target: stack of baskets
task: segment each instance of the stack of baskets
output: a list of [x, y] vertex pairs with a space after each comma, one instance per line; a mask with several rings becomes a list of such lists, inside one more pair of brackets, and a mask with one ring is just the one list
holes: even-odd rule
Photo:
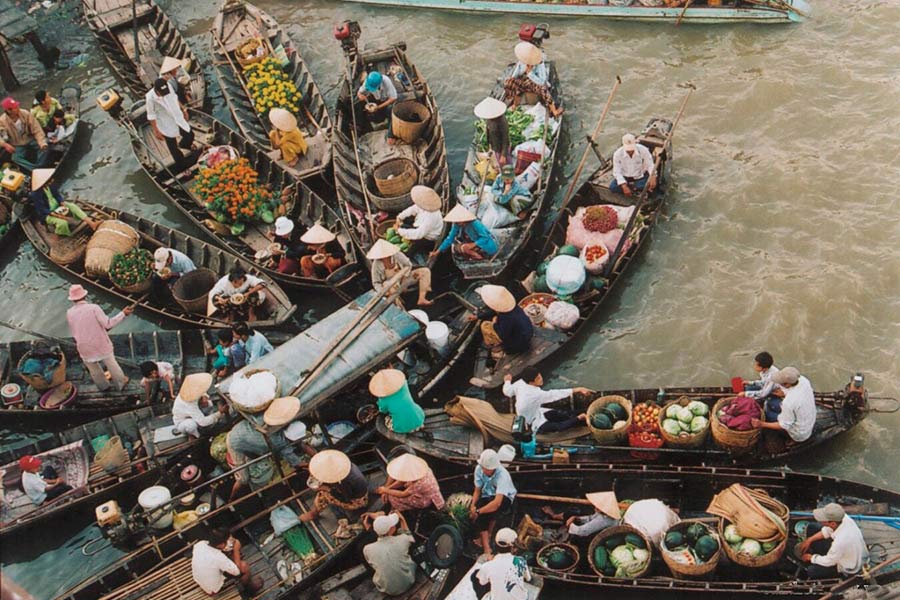
[[728, 525], [734, 524], [739, 535], [772, 546], [770, 550], [760, 555], [752, 555], [736, 550], [728, 543], [723, 543], [725, 553], [732, 562], [746, 567], [757, 568], [771, 566], [778, 562], [786, 549], [788, 537], [789, 510], [787, 506], [772, 497], [764, 491], [746, 488], [739, 484], [734, 484], [714, 497], [707, 511], [719, 517], [718, 530], [719, 537], [726, 542], [725, 530]]

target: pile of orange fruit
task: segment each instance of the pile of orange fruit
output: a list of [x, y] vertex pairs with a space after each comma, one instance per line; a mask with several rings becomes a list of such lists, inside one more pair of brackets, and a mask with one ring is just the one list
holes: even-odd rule
[[661, 408], [655, 404], [645, 403], [638, 403], [633, 410], [633, 428], [639, 431], [653, 432], [659, 430], [659, 417]]
[[242, 230], [247, 223], [263, 221], [269, 223], [274, 221], [272, 192], [258, 182], [258, 174], [249, 164], [245, 157], [234, 160], [226, 160], [211, 168], [201, 169], [193, 184], [193, 191], [217, 220]]

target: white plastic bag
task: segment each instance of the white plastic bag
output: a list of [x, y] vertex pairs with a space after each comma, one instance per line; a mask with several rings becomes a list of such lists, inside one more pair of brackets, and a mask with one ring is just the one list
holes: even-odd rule
[[[587, 272], [595, 275], [601, 273], [609, 260], [609, 251], [605, 244], [601, 242], [597, 242], [585, 246], [581, 251], [580, 257], [584, 265]], [[603, 254], [598, 258], [589, 258], [587, 253], [596, 254], [595, 249], [602, 249]]]
[[539, 162], [531, 162], [528, 166], [516, 179], [521, 185], [530, 191], [533, 189], [541, 177], [542, 167]]
[[562, 255], [554, 258], [548, 266], [546, 273], [546, 281], [549, 288], [555, 293], [561, 296], [568, 296], [573, 294], [581, 288], [586, 278], [586, 273], [583, 265], [580, 259], [572, 256]]
[[229, 388], [228, 392], [233, 402], [247, 408], [252, 408], [260, 406], [274, 399], [277, 393], [277, 379], [270, 371], [259, 371], [248, 378], [242, 370], [236, 374]]
[[622, 522], [639, 530], [650, 539], [652, 543], [658, 547], [666, 533], [672, 526], [680, 522], [680, 518], [667, 506], [658, 499], [647, 499], [634, 502], [627, 510]]
[[547, 309], [545, 316], [545, 320], [554, 327], [565, 331], [571, 329], [576, 325], [580, 315], [580, 311], [576, 305], [560, 301], [554, 301]]
[[504, 228], [510, 224], [518, 221], [518, 218], [507, 209], [497, 204], [493, 198], [493, 194], [487, 189], [479, 206], [476, 215], [479, 219], [487, 228], [492, 230]]
[[299, 524], [298, 516], [292, 509], [286, 506], [279, 506], [270, 513], [270, 522], [276, 535], [280, 535]]

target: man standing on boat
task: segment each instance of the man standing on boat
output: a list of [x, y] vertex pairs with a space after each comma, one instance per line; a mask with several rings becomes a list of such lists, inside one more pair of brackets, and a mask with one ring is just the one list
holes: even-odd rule
[[838, 503], [830, 503], [812, 512], [817, 523], [810, 523], [806, 530], [807, 538], [800, 544], [801, 560], [808, 564], [805, 568], [807, 576], [811, 579], [820, 579], [853, 576], [860, 572], [868, 560], [868, 551], [863, 535], [855, 522]]
[[179, 80], [178, 73], [183, 68], [185, 63], [180, 59], [170, 56], [165, 56], [161, 66], [159, 76], [167, 81], [172, 92], [175, 93], [179, 101], [183, 105], [188, 105], [192, 100], [188, 86], [190, 82], [190, 77], [186, 75], [184, 78], [184, 85]]
[[770, 378], [772, 382], [781, 386], [772, 393], [782, 397], [781, 410], [774, 422], [764, 422], [754, 419], [750, 423], [755, 427], [784, 432], [794, 444], [804, 442], [812, 436], [816, 421], [817, 412], [814, 393], [810, 381], [799, 373], [795, 367], [787, 367]]
[[622, 147], [616, 150], [613, 157], [613, 169], [614, 179], [610, 184], [609, 189], [615, 193], [621, 193], [629, 197], [636, 191], [641, 191], [646, 187], [651, 192], [656, 188], [656, 176], [653, 158], [648, 148], [638, 142], [633, 134], [625, 134], [622, 139]]
[[192, 165], [181, 150], [191, 150], [194, 140], [194, 134], [188, 121], [189, 117], [187, 110], [181, 103], [166, 79], [161, 77], [156, 79], [153, 86], [145, 96], [146, 115], [155, 136], [159, 140], [164, 141], [174, 161], [174, 169], [177, 174]]
[[133, 307], [127, 307], [110, 319], [98, 305], [85, 301], [88, 294], [83, 286], [76, 284], [70, 287], [68, 298], [74, 304], [67, 310], [67, 317], [70, 333], [75, 340], [78, 353], [99, 391], [105, 391], [110, 387], [100, 363], [108, 370], [118, 390], [123, 390], [130, 379], [125, 376], [114, 355], [112, 343], [107, 332], [118, 324], [133, 312]]

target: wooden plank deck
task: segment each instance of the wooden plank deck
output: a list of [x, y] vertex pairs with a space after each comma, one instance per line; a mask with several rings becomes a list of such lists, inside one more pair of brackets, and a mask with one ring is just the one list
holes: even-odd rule
[[[193, 580], [191, 572], [191, 561], [190, 557], [184, 557], [168, 565], [153, 571], [147, 575], [102, 597], [101, 600], [207, 600], [210, 596], [199, 587]], [[215, 595], [216, 600], [241, 600], [242, 596], [233, 582], [227, 581], [226, 586]]]
[[10, 0], [0, 0], [0, 38], [3, 38], [4, 43], [8, 43], [15, 39], [23, 37], [27, 34], [37, 30], [38, 25], [37, 20], [30, 16], [15, 3]]

